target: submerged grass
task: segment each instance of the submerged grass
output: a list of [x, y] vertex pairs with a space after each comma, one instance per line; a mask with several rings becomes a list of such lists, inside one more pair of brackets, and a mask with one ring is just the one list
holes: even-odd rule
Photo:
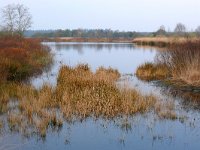
[[160, 101], [156, 103], [155, 107], [155, 111], [157, 114], [159, 118], [164, 119], [169, 119], [174, 120], [178, 118], [178, 117], [175, 111], [175, 105], [173, 101]]

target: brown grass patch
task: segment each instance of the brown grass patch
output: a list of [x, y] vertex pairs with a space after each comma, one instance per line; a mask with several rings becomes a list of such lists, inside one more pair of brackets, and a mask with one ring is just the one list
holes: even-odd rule
[[169, 78], [169, 71], [167, 66], [166, 65], [156, 64], [150, 63], [146, 63], [138, 67], [136, 72], [136, 76], [142, 80], [148, 81], [157, 80], [162, 80], [167, 78], [168, 76]]
[[78, 68], [70, 68], [67, 66], [63, 66], [60, 71], [58, 79], [58, 83], [56, 91], [58, 95], [57, 99], [59, 99], [60, 103], [60, 107], [61, 107], [66, 117], [76, 115], [83, 117], [92, 116], [99, 117], [97, 116], [108, 117], [115, 117], [121, 115], [130, 115], [134, 114], [138, 112], [146, 112], [151, 108], [154, 103], [156, 99], [151, 95], [147, 96], [143, 96], [137, 91], [133, 89], [118, 88], [115, 83], [119, 76], [118, 72], [109, 68], [110, 69], [101, 68], [96, 71], [96, 73], [92, 73], [89, 69], [84, 71]]

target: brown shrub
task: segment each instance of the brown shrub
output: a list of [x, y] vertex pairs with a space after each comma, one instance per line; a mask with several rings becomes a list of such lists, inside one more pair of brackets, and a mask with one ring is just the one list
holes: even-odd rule
[[51, 57], [49, 53], [48, 48], [42, 45], [39, 41], [31, 39], [26, 39], [21, 37], [15, 36], [1, 36], [0, 39], [0, 75], [1, 73], [0, 81], [14, 80], [17, 81], [25, 79], [30, 76], [34, 74], [36, 74], [42, 71], [42, 70], [47, 64], [51, 62]]

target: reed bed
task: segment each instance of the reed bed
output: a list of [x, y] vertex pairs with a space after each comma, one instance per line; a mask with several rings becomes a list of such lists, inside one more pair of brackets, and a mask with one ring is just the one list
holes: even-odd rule
[[[133, 43], [136, 43], [138, 45], [147, 45], [154, 46], [163, 47], [167, 47], [173, 44], [179, 44], [187, 42], [188, 39], [184, 37], [142, 37], [140, 38], [135, 38], [133, 41]], [[198, 40], [198, 38], [191, 38], [192, 41], [194, 41]]]

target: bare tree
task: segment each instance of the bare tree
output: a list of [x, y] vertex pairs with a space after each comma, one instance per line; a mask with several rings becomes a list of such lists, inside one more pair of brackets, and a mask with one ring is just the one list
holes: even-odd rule
[[195, 31], [198, 37], [199, 36], [200, 38], [200, 26], [198, 26]]
[[180, 23], [178, 23], [175, 28], [174, 31], [176, 34], [181, 35], [185, 35], [186, 31], [186, 26], [184, 24]]
[[3, 26], [4, 30], [5, 30], [13, 34], [14, 33], [16, 32], [21, 35], [25, 32], [24, 31], [31, 27], [32, 23], [31, 18], [32, 20], [32, 18], [29, 12], [28, 8], [23, 5], [19, 4], [11, 4], [13, 5], [8, 5], [3, 8], [2, 10]]
[[159, 30], [166, 31], [165, 28], [164, 24], [163, 26], [162, 24], [159, 29]]
[[153, 34], [156, 36], [165, 36], [167, 32], [166, 33], [165, 26], [163, 25], [161, 25], [158, 30]]
[[2, 24], [3, 29], [12, 33], [13, 35], [15, 25], [16, 13], [14, 7], [12, 5], [8, 5], [6, 6], [2, 9], [2, 13], [3, 25]]

